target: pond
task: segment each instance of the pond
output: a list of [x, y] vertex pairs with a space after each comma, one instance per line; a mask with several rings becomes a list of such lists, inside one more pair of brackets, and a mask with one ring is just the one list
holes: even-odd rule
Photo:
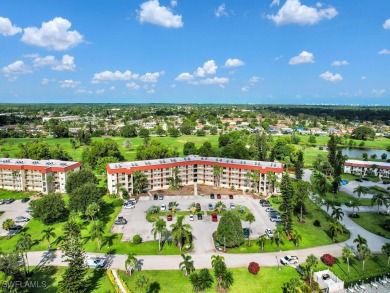
[[371, 155], [375, 154], [377, 155], [377, 159], [380, 159], [383, 153], [387, 154], [387, 159], [390, 159], [390, 152], [386, 151], [387, 150], [371, 149], [366, 149], [348, 148], [343, 148], [342, 151], [343, 155], [347, 155], [350, 158], [362, 158], [363, 153], [367, 153], [370, 160], [371, 156]]

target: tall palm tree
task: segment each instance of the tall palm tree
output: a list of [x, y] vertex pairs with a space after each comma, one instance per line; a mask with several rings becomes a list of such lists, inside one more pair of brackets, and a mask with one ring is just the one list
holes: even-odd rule
[[166, 227], [166, 222], [162, 219], [158, 219], [153, 225], [151, 232], [152, 233], [155, 240], [156, 240], [158, 234], [159, 236], [159, 251], [163, 250], [162, 249], [162, 238], [167, 236], [168, 231]]
[[128, 255], [127, 253], [127, 258], [125, 262], [125, 269], [127, 273], [131, 276], [134, 269], [138, 267], [138, 259], [137, 259], [135, 254], [133, 253], [129, 253]]
[[274, 172], [270, 171], [268, 172], [267, 173], [267, 180], [270, 184], [268, 186], [268, 192], [272, 194], [273, 192], [274, 194], [275, 184], [277, 180], [277, 176]]
[[246, 171], [245, 177], [245, 181], [248, 188], [251, 187], [251, 184], [250, 184], [252, 180], [252, 174], [249, 170], [247, 173]]
[[353, 257], [354, 255], [354, 254], [351, 248], [347, 247], [343, 247], [342, 252], [342, 256], [347, 260], [348, 270], [348, 276], [350, 273], [350, 268], [349, 259]]
[[311, 254], [307, 257], [306, 262], [309, 268], [309, 281], [311, 287], [313, 271], [317, 266], [318, 264], [318, 258], [313, 254]]
[[272, 238], [277, 244], [279, 251], [280, 249], [281, 238], [283, 231], [284, 233], [284, 227], [281, 225], [277, 225], [273, 232], [274, 237]]
[[339, 220], [341, 221], [344, 215], [344, 213], [341, 208], [337, 207], [334, 207], [332, 211], [331, 217], [332, 216], [335, 220], [339, 221]]
[[[251, 227], [251, 223], [255, 222], [255, 220], [256, 220], [254, 215], [250, 212], [246, 215], [245, 220], [245, 221], [249, 222], [249, 230]], [[250, 238], [248, 235], [248, 246], [250, 246]]]
[[55, 228], [53, 227], [46, 227], [48, 228], [42, 231], [43, 235], [43, 238], [47, 240], [49, 245], [48, 244], [48, 249], [50, 249], [51, 245], [50, 239], [56, 237], [56, 233], [54, 232]]
[[260, 172], [258, 170], [254, 170], [253, 172], [252, 170], [252, 174], [251, 177], [253, 182], [255, 183], [256, 187], [256, 193], [259, 192], [259, 186], [260, 176]]
[[329, 201], [325, 201], [325, 205], [327, 210], [327, 214], [329, 212], [329, 208], [333, 208], [331, 209], [333, 210], [335, 206], [334, 206], [333, 202]]
[[21, 254], [23, 261], [25, 273], [26, 276], [28, 273], [28, 266], [29, 268], [27, 252], [31, 247], [33, 244], [32, 240], [31, 235], [25, 232], [22, 232], [20, 237], [16, 244], [16, 251], [17, 251]]
[[257, 239], [257, 243], [260, 247], [261, 245], [261, 250], [264, 251], [264, 246], [267, 239], [266, 235], [262, 234], [264, 235], [259, 236], [258, 241]]
[[192, 272], [195, 270], [194, 263], [191, 256], [182, 254], [181, 255], [183, 259], [183, 260], [179, 265], [180, 270], [185, 270], [186, 272], [186, 276], [187, 276]]
[[220, 183], [223, 171], [223, 168], [217, 164], [216, 163], [213, 167], [213, 174], [215, 178], [216, 182], [216, 187], [220, 188]]
[[302, 236], [301, 233], [300, 235], [298, 231], [294, 230], [292, 237], [292, 240], [296, 247], [298, 247], [301, 240], [302, 240]]
[[365, 246], [361, 246], [361, 248], [359, 250], [359, 254], [362, 260], [362, 271], [364, 272], [365, 265], [365, 261], [370, 257], [372, 256], [370, 249], [369, 250], [368, 246], [364, 245]]
[[388, 259], [388, 261], [387, 265], [389, 265], [390, 259], [390, 243], [387, 243], [383, 245], [382, 248], [382, 253], [386, 255], [387, 255]]
[[328, 189], [328, 183], [326, 178], [324, 174], [320, 172], [316, 172], [314, 175], [314, 182], [320, 194], [321, 195], [325, 195]]
[[359, 201], [361, 198], [362, 193], [364, 195], [366, 195], [368, 192], [369, 191], [367, 187], [360, 185], [354, 189], [353, 192], [354, 193], [355, 193], [358, 195]]
[[224, 260], [225, 260], [223, 256], [219, 255], [212, 255], [211, 258], [211, 263], [212, 267], [214, 267], [219, 263], [224, 262]]
[[191, 226], [188, 224], [183, 224], [183, 221], [184, 217], [182, 216], [178, 216], [177, 219], [176, 223], [175, 223], [171, 225], [172, 231], [172, 238], [180, 247], [180, 251], [182, 251], [183, 243], [183, 238], [185, 242], [189, 242], [192, 234], [191, 233]]
[[[6, 219], [2, 224], [2, 228], [7, 231], [9, 232], [11, 227], [15, 226], [15, 223], [13, 219]], [[10, 234], [8, 232], [8, 234], [10, 238]]]
[[379, 215], [379, 210], [380, 206], [385, 205], [387, 208], [389, 201], [388, 196], [381, 193], [377, 193], [375, 194], [374, 194], [371, 200], [371, 205], [377, 203], [378, 209], [378, 213]]
[[353, 199], [350, 205], [353, 209], [353, 214], [354, 212], [354, 211], [356, 208], [359, 212], [359, 201], [355, 199]]
[[96, 238], [98, 245], [98, 249], [101, 250], [101, 244], [103, 237], [105, 233], [104, 230], [104, 226], [103, 222], [99, 221], [95, 222], [94, 222], [90, 230], [90, 236], [91, 240], [95, 240]]
[[367, 246], [367, 240], [359, 234], [356, 236], [358, 237], [353, 240], [354, 241], [352, 242], [357, 244], [357, 250], [359, 257], [360, 258], [361, 258], [360, 253], [360, 251], [361, 247], [366, 246]]
[[340, 234], [343, 234], [344, 230], [340, 223], [336, 221], [332, 221], [329, 225], [329, 230], [333, 238], [333, 241], [335, 241], [335, 237]]
[[148, 180], [146, 175], [142, 172], [138, 171], [135, 171], [133, 174], [133, 193], [134, 191], [137, 195], [138, 194], [142, 193], [145, 188], [148, 184]]

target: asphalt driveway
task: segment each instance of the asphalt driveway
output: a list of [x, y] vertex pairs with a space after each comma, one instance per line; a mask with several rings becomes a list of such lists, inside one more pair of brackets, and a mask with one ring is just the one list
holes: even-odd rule
[[[23, 203], [19, 200], [15, 200], [13, 203], [0, 205], [0, 212], [4, 212], [0, 217], [0, 236], [4, 236], [8, 235], [8, 232], [2, 228], [2, 225], [5, 220], [11, 218], [9, 219], [14, 219], [18, 216], [23, 216], [27, 217], [31, 219], [31, 215], [30, 214], [26, 212], [26, 210], [29, 206], [29, 202]], [[27, 223], [22, 222], [24, 223], [16, 223], [19, 225], [23, 226]]]

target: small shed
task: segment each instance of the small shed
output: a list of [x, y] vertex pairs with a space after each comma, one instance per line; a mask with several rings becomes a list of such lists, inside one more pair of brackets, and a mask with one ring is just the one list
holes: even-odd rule
[[314, 275], [314, 279], [319, 285], [323, 292], [329, 293], [334, 292], [344, 292], [344, 283], [345, 282], [340, 279], [333, 273], [329, 270], [322, 270], [324, 271], [315, 272]]

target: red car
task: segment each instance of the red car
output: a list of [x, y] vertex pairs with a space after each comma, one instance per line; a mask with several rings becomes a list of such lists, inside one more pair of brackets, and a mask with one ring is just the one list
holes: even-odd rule
[[172, 221], [172, 215], [167, 215], [167, 221]]
[[231, 194], [229, 194], [229, 199], [233, 199], [233, 195]]
[[217, 194], [217, 199], [221, 199], [221, 194]]
[[212, 220], [213, 222], [217, 222], [218, 220], [217, 213], [212, 213], [211, 217], [212, 215]]

